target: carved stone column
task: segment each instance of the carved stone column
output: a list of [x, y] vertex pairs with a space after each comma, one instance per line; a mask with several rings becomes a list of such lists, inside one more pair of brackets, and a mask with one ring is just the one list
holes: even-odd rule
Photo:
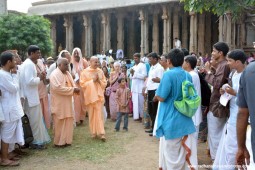
[[226, 15], [225, 19], [226, 17], [226, 25], [227, 29], [226, 36], [226, 42], [229, 46], [231, 50], [231, 44], [232, 46], [231, 42], [231, 38], [232, 28], [232, 21], [231, 23], [232, 19], [232, 16], [230, 12], [227, 12]]
[[102, 43], [102, 49], [105, 53], [106, 49], [106, 18], [107, 20], [106, 15], [107, 14], [103, 13], [101, 14], [102, 20], [101, 21], [103, 30]]
[[168, 38], [168, 34], [167, 29], [168, 31], [167, 27], [168, 29], [167, 21], [168, 19], [167, 10], [166, 6], [163, 6], [163, 13], [162, 17], [163, 23], [163, 53], [167, 53], [168, 51], [168, 40], [167, 42]]
[[111, 21], [111, 16], [108, 12], [106, 15], [106, 50], [112, 49], [111, 48], [111, 23], [110, 25]]
[[157, 9], [155, 12], [154, 10], [153, 17], [153, 24], [152, 35], [153, 33], [152, 38], [153, 39], [152, 46], [152, 51], [157, 52], [158, 54], [159, 50], [159, 28], [158, 19], [158, 15], [159, 11]]
[[170, 51], [172, 48], [173, 39], [172, 36], [172, 7], [170, 6], [166, 8], [168, 9], [167, 13], [167, 17], [168, 15], [167, 20], [167, 49], [166, 53], [170, 52]]
[[143, 56], [145, 52], [145, 48], [144, 45], [145, 47], [144, 40], [144, 19], [145, 21], [144, 15], [144, 11], [142, 10], [140, 10], [139, 13], [140, 14], [139, 19], [141, 22], [141, 45], [140, 43], [141, 52], [140, 50], [141, 56]]
[[124, 21], [123, 23], [124, 15], [121, 13], [117, 15], [117, 49], [123, 49], [124, 51]]
[[187, 12], [183, 11], [182, 20], [182, 48], [184, 48], [188, 49], [188, 16]]
[[72, 49], [73, 51], [73, 17], [70, 15], [66, 15], [68, 16], [64, 16], [64, 26], [66, 29], [66, 51], [67, 49], [70, 53]]
[[91, 17], [90, 17], [87, 15], [83, 15], [83, 19], [84, 31], [85, 32], [84, 37], [85, 35], [84, 39], [85, 39], [84, 45], [85, 53], [85, 57], [89, 57], [92, 56], [92, 31], [91, 33], [92, 29], [92, 24]]
[[196, 53], [198, 53], [197, 49], [198, 51], [198, 35], [197, 37], [198, 33], [198, 20], [197, 13], [195, 13], [194, 18], [194, 46], [195, 44], [194, 48], [195, 46], [194, 51]]
[[194, 36], [195, 36], [194, 33], [195, 35], [194, 30], [194, 21], [195, 13], [194, 12], [190, 12], [189, 14], [190, 16], [190, 39], [189, 50], [190, 52], [194, 52], [195, 51]]
[[51, 36], [53, 44], [53, 54], [54, 56], [57, 55], [56, 39], [56, 18], [51, 18]]
[[220, 16], [219, 19], [219, 41], [222, 42], [223, 42], [223, 16]]
[[128, 26], [128, 52], [127, 50], [128, 57], [131, 57], [135, 52], [136, 39], [135, 38], [135, 18], [134, 13], [132, 13], [129, 19], [130, 21], [129, 25]]
[[178, 17], [179, 12], [179, 8], [177, 7], [174, 8], [173, 19], [173, 38], [177, 38], [180, 39], [179, 34], [179, 15]]
[[203, 13], [201, 14], [199, 14], [198, 29], [198, 42], [200, 42], [196, 44], [198, 44], [198, 52], [202, 52], [203, 55], [205, 52], [205, 14]]

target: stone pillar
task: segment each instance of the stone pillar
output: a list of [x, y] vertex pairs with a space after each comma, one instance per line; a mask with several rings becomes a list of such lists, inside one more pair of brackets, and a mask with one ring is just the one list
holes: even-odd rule
[[158, 15], [159, 11], [155, 9], [154, 13], [153, 14], [153, 24], [152, 35], [153, 33], [152, 38], [153, 39], [152, 46], [152, 51], [157, 52], [158, 54], [159, 50], [159, 26]]
[[142, 10], [140, 10], [139, 13], [140, 14], [139, 19], [141, 22], [141, 42], [140, 46], [141, 50], [140, 52], [141, 56], [143, 56], [145, 52], [145, 46], [144, 41], [145, 37], [144, 36], [144, 22], [145, 18], [144, 15], [144, 11]]
[[92, 41], [92, 24], [91, 17], [87, 15], [83, 15], [83, 19], [84, 31], [85, 35], [84, 33], [85, 38], [84, 36], [85, 41], [84, 44], [85, 54], [84, 52], [85, 56], [86, 57], [91, 57], [92, 55], [92, 44], [93, 46]]
[[179, 12], [179, 8], [177, 7], [174, 8], [173, 17], [173, 38], [177, 38], [180, 39], [179, 34], [180, 36], [179, 31], [179, 18], [178, 14]]
[[66, 29], [66, 46], [65, 49], [66, 47], [66, 51], [67, 49], [70, 53], [72, 49], [73, 51], [73, 17], [70, 15], [66, 15], [68, 16], [64, 16], [64, 26]]
[[111, 21], [111, 16], [108, 12], [106, 15], [106, 37], [105, 35], [106, 41], [106, 50], [112, 49], [111, 48], [111, 23], [110, 25]]
[[227, 41], [226, 37], [227, 39], [227, 19], [225, 14], [223, 17], [223, 41], [226, 42]]
[[193, 12], [191, 12], [189, 13], [190, 17], [190, 39], [189, 50], [190, 52], [194, 52], [195, 50], [194, 38], [195, 34], [194, 30], [194, 26], [195, 22], [194, 24], [195, 13]]
[[128, 26], [128, 52], [127, 50], [128, 57], [131, 57], [132, 59], [132, 56], [135, 52], [135, 47], [136, 43], [135, 38], [135, 17], [133, 12], [130, 18], [129, 17], [130, 21], [130, 22]]
[[188, 16], [187, 12], [183, 11], [182, 20], [182, 48], [184, 48], [188, 49]]
[[172, 36], [172, 8], [170, 5], [166, 10], [168, 11], [166, 12], [168, 16], [167, 19], [167, 49], [166, 53], [168, 53], [172, 48], [173, 39]]
[[103, 13], [101, 14], [102, 20], [101, 20], [103, 32], [102, 30], [103, 33], [102, 38], [102, 49], [105, 53], [106, 49], [106, 18], [107, 20], [106, 15], [107, 14]]
[[219, 19], [219, 41], [222, 42], [223, 42], [223, 16], [220, 16]]
[[57, 55], [56, 39], [56, 18], [51, 18], [51, 36], [53, 44], [53, 54], [54, 56]]
[[0, 0], [0, 15], [4, 15], [8, 14], [7, 7], [7, 0]]
[[195, 46], [194, 51], [196, 53], [198, 53], [197, 49], [198, 51], [198, 35], [197, 37], [198, 33], [198, 20], [197, 13], [195, 13], [194, 18], [194, 46], [195, 44], [194, 48]]
[[149, 53], [149, 40], [148, 37], [149, 39], [148, 33], [149, 35], [149, 26], [148, 19], [148, 15], [147, 11], [144, 10], [144, 51], [145, 53]]
[[198, 44], [198, 52], [201, 52], [204, 56], [205, 50], [205, 14], [203, 13], [201, 14], [199, 14], [198, 29], [198, 42], [200, 42], [196, 44]]
[[212, 34], [211, 29], [212, 31], [211, 26], [211, 13], [208, 13], [207, 11], [205, 18], [206, 18], [205, 21], [206, 21], [205, 26], [205, 52], [209, 54], [210, 53], [211, 53], [212, 44], [211, 39], [212, 39], [212, 35], [210, 34]]
[[123, 23], [124, 15], [121, 13], [120, 12], [117, 16], [117, 49], [121, 49], [124, 50], [124, 21]]
[[168, 13], [167, 8], [166, 6], [163, 6], [163, 13], [162, 17], [163, 23], [163, 53], [167, 53], [169, 52], [168, 49], [168, 30], [167, 32], [168, 28], [167, 30], [168, 26], [168, 18], [167, 11]]
[[230, 12], [227, 12], [226, 15], [225, 19], [226, 17], [226, 28], [227, 26], [226, 30], [227, 28], [226, 35], [226, 42], [229, 46], [231, 50], [232, 43], [231, 45], [231, 38], [232, 28], [232, 24], [231, 20], [232, 22], [232, 17]]

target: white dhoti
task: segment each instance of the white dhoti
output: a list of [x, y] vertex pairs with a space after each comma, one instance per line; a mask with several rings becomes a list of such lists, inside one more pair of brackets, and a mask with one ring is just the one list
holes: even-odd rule
[[[170, 140], [165, 140], [163, 143], [163, 161], [162, 159], [163, 165], [161, 166], [166, 168], [164, 169], [171, 170], [191, 170], [190, 165], [195, 169], [197, 169], [198, 162], [197, 159], [197, 141], [195, 137], [195, 133], [188, 135], [186, 142], [185, 140], [186, 149], [182, 144], [182, 142], [183, 138], [179, 138]], [[186, 156], [188, 157], [189, 162], [186, 160]], [[190, 154], [190, 156], [186, 155], [189, 154]], [[189, 152], [186, 151], [189, 150]]]
[[133, 108], [133, 119], [139, 119], [139, 117], [143, 117], [143, 113], [144, 101], [144, 95], [143, 97], [142, 93], [140, 93], [132, 92], [132, 96]]
[[46, 126], [45, 126], [42, 114], [41, 105], [39, 104], [33, 107], [28, 107], [27, 101], [26, 100], [25, 108], [25, 112], [29, 119], [30, 124], [32, 131], [34, 139], [32, 143], [34, 144], [41, 145], [45, 144], [50, 142], [50, 138], [48, 134]]
[[217, 152], [213, 166], [213, 170], [234, 170], [235, 168], [235, 159], [238, 148], [237, 141], [236, 126], [226, 123], [224, 127], [221, 139], [218, 147]]
[[250, 156], [250, 165], [247, 165], [247, 170], [254, 170], [255, 168], [255, 162], [253, 160], [253, 155], [251, 143], [251, 128], [250, 124], [247, 128], [246, 139], [246, 146], [249, 152]]
[[15, 143], [18, 143], [20, 145], [24, 145], [24, 137], [22, 125], [21, 119], [18, 119], [18, 120], [11, 122], [2, 122], [1, 127], [1, 139], [4, 143], [8, 143], [9, 144], [9, 148], [8, 151], [10, 152], [14, 150]]
[[226, 118], [219, 118], [215, 117], [211, 111], [209, 111], [207, 115], [208, 129], [208, 143], [210, 151], [211, 159], [214, 160], [216, 156], [216, 154], [219, 144], [222, 134], [223, 129], [226, 122]]
[[2, 106], [1, 102], [0, 105], [0, 121], [1, 123], [4, 119], [4, 116]]

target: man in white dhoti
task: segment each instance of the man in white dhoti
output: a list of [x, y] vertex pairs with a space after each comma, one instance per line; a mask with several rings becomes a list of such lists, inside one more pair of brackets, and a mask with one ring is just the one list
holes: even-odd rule
[[21, 103], [19, 93], [19, 82], [17, 76], [14, 74], [12, 74], [12, 69], [16, 67], [14, 56], [14, 54], [10, 52], [3, 52], [0, 57], [1, 64], [3, 68], [0, 71], [0, 85], [1, 95], [0, 100], [2, 111], [4, 118], [1, 125], [0, 129], [1, 139], [1, 159], [2, 159], [0, 164], [3, 166], [18, 166], [20, 162], [11, 160], [8, 157], [8, 152], [11, 152], [14, 148], [11, 147], [11, 150], [9, 150], [9, 145], [14, 146], [15, 142], [21, 145], [24, 145], [24, 139], [21, 118], [24, 114]]
[[215, 160], [213, 165], [213, 169], [223, 170], [226, 169], [234, 169], [235, 161], [235, 157], [237, 150], [237, 144], [236, 123], [237, 119], [238, 107], [236, 103], [236, 97], [239, 87], [239, 83], [241, 75], [245, 67], [246, 57], [245, 53], [241, 50], [234, 50], [229, 53], [227, 58], [230, 69], [236, 70], [237, 71], [231, 73], [230, 78], [231, 76], [231, 81], [230, 85], [233, 87], [227, 87], [225, 90], [221, 89], [221, 94], [227, 93], [233, 96], [230, 101], [230, 116], [224, 128], [222, 135], [217, 152]]
[[43, 149], [45, 148], [45, 144], [50, 142], [50, 138], [47, 131], [46, 127], [43, 121], [42, 109], [41, 108], [38, 90], [38, 86], [40, 82], [40, 81], [44, 79], [46, 75], [45, 72], [39, 73], [38, 73], [36, 69], [36, 65], [35, 65], [41, 54], [40, 51], [39, 47], [35, 45], [30, 45], [28, 48], [28, 57], [24, 62], [22, 65], [21, 70], [21, 74], [20, 76], [22, 84], [22, 88], [24, 92], [25, 102], [25, 111], [29, 119], [32, 131], [34, 137], [34, 141], [32, 142], [31, 147], [37, 149]]
[[141, 120], [143, 115], [143, 108], [144, 98], [142, 94], [142, 90], [144, 86], [144, 82], [145, 78], [147, 75], [146, 67], [145, 64], [141, 63], [140, 60], [140, 54], [138, 53], [136, 53], [132, 56], [134, 57], [135, 65], [131, 68], [130, 73], [130, 78], [132, 79], [131, 90], [132, 94], [133, 110], [133, 119], [136, 120]]
[[195, 127], [192, 118], [187, 117], [178, 111], [174, 106], [174, 101], [182, 98], [182, 93], [181, 84], [185, 79], [191, 81], [191, 76], [184, 71], [181, 67], [183, 63], [184, 59], [184, 55], [182, 51], [178, 49], [172, 49], [168, 55], [167, 58], [169, 65], [169, 70], [164, 73], [163, 77], [160, 81], [160, 84], [156, 92], [154, 99], [160, 101], [160, 105], [158, 115], [157, 127], [156, 132], [156, 137], [163, 137], [164, 139], [162, 151], [163, 151], [162, 162], [161, 166], [168, 170], [177, 170], [192, 169], [188, 166], [192, 166], [196, 170], [197, 162], [197, 146], [195, 136], [194, 137]]
[[[199, 96], [201, 97], [201, 88], [200, 81], [198, 73], [194, 70], [197, 64], [197, 60], [195, 56], [189, 55], [187, 56], [185, 56], [183, 66], [182, 64], [183, 69], [185, 69], [191, 75], [192, 79], [192, 83], [193, 83], [195, 88], [198, 95]], [[202, 114], [201, 105], [200, 105], [197, 110], [195, 114], [192, 118], [193, 121], [196, 129], [196, 133], [195, 134], [197, 140], [198, 138], [199, 128], [200, 124], [202, 121]]]

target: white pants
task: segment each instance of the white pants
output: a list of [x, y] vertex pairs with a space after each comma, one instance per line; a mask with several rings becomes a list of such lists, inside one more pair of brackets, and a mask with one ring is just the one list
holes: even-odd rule
[[211, 111], [209, 111], [207, 115], [208, 129], [208, 143], [210, 151], [211, 159], [214, 160], [216, 156], [216, 154], [219, 144], [222, 134], [223, 129], [226, 122], [226, 118], [219, 118], [215, 117]]
[[142, 93], [140, 93], [132, 92], [132, 96], [133, 108], [133, 119], [139, 119], [139, 115], [141, 117], [143, 117], [144, 100], [144, 95], [143, 97]]
[[236, 155], [238, 148], [237, 141], [236, 126], [226, 123], [222, 134], [216, 156], [213, 166], [213, 170], [234, 170], [235, 168], [235, 161]]
[[32, 143], [40, 145], [45, 144], [50, 142], [50, 138], [48, 134], [46, 126], [45, 126], [42, 114], [41, 106], [39, 103], [37, 106], [31, 107], [28, 106], [27, 100], [26, 99], [25, 106], [25, 112], [27, 115], [29, 119], [30, 124], [32, 131], [34, 139]]
[[[183, 146], [182, 143], [182, 138], [176, 138], [178, 139], [166, 140], [163, 143], [163, 154], [162, 167], [165, 167], [165, 169], [170, 170], [190, 170], [190, 168], [185, 158], [186, 158], [187, 152]], [[187, 139], [185, 143], [190, 150], [191, 152], [191, 154], [189, 158], [191, 164], [196, 170], [197, 168], [198, 163], [197, 156], [197, 139], [196, 139], [194, 134], [190, 134]]]

